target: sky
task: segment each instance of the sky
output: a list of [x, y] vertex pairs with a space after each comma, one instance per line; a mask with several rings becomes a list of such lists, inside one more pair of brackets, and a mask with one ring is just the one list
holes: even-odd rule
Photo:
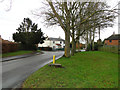
[[[3, 39], [12, 41], [12, 34], [16, 32], [16, 30], [19, 26], [23, 20], [23, 19], [28, 17], [35, 23], [37, 23], [39, 28], [41, 28], [43, 33], [49, 37], [53, 37], [57, 38], [60, 37], [64, 39], [65, 39], [64, 31], [60, 28], [62, 27], [57, 26], [51, 27], [46, 27], [44, 23], [42, 18], [38, 18], [34, 16], [31, 12], [32, 11], [40, 8], [44, 5], [41, 3], [45, 0], [12, 0], [13, 2], [12, 1], [12, 6], [10, 11], [5, 11], [9, 8], [10, 4], [10, 0], [4, 0], [2, 3], [1, 0], [0, 1], [0, 34]], [[115, 20], [114, 27], [110, 28], [111, 27], [107, 28], [106, 28], [101, 31], [101, 39], [103, 40], [113, 34], [114, 31], [116, 35], [117, 33], [118, 35], [118, 18]], [[106, 0], [106, 1], [111, 7], [111, 8], [115, 7], [118, 3], [119, 0]], [[98, 40], [98, 35], [96, 35], [95, 41]]]

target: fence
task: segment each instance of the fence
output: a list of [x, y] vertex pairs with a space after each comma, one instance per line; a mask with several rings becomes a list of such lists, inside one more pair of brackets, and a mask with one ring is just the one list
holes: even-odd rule
[[98, 50], [101, 51], [107, 52], [118, 53], [120, 49], [119, 50], [118, 46], [101, 46], [103, 47], [99, 47]]

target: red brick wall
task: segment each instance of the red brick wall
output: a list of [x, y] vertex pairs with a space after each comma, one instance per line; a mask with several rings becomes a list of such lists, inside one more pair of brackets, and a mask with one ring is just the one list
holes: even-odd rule
[[118, 45], [118, 40], [111, 40], [111, 43], [110, 40], [105, 40], [105, 45]]

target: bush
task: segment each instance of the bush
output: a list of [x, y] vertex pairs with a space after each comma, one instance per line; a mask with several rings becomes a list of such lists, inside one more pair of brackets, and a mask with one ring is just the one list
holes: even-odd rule
[[[104, 46], [101, 44], [96, 43], [98, 42], [94, 42], [94, 50], [97, 51], [98, 51], [98, 48]], [[90, 44], [88, 44], [87, 49], [87, 51], [91, 51], [92, 49], [92, 45]]]
[[87, 51], [91, 51], [91, 44], [88, 44], [87, 49]]
[[26, 45], [28, 44], [21, 44], [23, 43], [19, 44], [19, 49], [22, 50], [37, 50], [37, 46], [32, 44]]

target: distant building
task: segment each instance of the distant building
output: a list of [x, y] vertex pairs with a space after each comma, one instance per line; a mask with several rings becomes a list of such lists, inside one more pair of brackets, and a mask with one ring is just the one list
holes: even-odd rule
[[2, 39], [0, 34], [0, 43], [13, 43], [13, 42], [6, 40]]
[[79, 43], [79, 47], [78, 48], [78, 43], [76, 43], [76, 49], [81, 48], [79, 49], [85, 48], [85, 44]]
[[60, 38], [47, 38], [46, 41], [45, 39], [43, 44], [40, 44], [39, 42], [38, 47], [38, 48], [41, 47], [50, 47], [54, 50], [59, 49], [61, 49], [65, 47], [65, 40], [64, 40]]
[[116, 34], [114, 32], [111, 36], [106, 39], [105, 38], [105, 43], [103, 44], [110, 46], [116, 46], [120, 45], [120, 34]]

